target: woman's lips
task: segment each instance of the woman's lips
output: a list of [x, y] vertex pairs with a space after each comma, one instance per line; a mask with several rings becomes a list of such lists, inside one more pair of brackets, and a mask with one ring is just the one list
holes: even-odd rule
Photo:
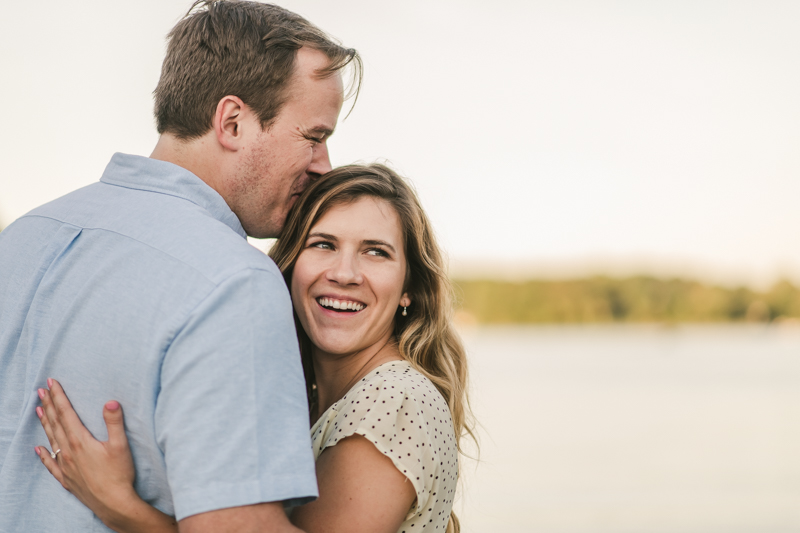
[[326, 296], [322, 296], [315, 299], [319, 306], [327, 311], [338, 313], [343, 313], [354, 314], [359, 312], [368, 306], [356, 300], [337, 298]]

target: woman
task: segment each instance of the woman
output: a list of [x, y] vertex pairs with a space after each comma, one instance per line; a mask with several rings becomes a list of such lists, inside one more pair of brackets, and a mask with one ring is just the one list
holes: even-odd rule
[[[431, 226], [411, 188], [395, 173], [381, 164], [338, 168], [308, 188], [290, 214], [282, 234], [270, 254], [284, 274], [293, 302], [309, 398], [312, 442], [321, 497], [292, 511], [292, 523], [305, 530], [361, 531], [460, 531], [452, 509], [458, 473], [458, 454], [461, 434], [471, 434], [466, 390], [467, 374], [465, 352], [450, 320], [449, 285]], [[94, 441], [71, 410], [56, 412], [53, 403], [63, 392], [55, 381], [37, 411], [52, 447], [62, 449], [57, 461], [36, 449], [50, 473], [116, 531], [175, 531], [174, 521], [132, 495], [130, 505], [110, 504], [104, 496], [122, 488], [130, 493], [135, 473], [123, 431], [109, 429], [109, 443]], [[107, 422], [122, 421], [118, 404], [109, 401], [104, 412]]]

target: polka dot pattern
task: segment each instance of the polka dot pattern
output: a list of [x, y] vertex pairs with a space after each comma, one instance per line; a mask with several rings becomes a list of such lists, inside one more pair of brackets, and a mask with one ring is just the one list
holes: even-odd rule
[[445, 400], [430, 381], [405, 361], [395, 361], [379, 366], [349, 390], [345, 396], [326, 411], [311, 429], [314, 454], [317, 459], [324, 449], [335, 445], [343, 438], [358, 434], [373, 442], [380, 452], [387, 456], [414, 486], [417, 497], [398, 533], [420, 531], [445, 531], [454, 499], [458, 476], [458, 455], [451, 416]]

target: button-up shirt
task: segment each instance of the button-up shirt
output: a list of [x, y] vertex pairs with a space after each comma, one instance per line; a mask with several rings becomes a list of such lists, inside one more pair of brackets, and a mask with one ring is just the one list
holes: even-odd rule
[[269, 258], [246, 242], [242, 225], [221, 196], [196, 176], [177, 165], [142, 157], [115, 153], [101, 180], [32, 211], [0, 233], [0, 531], [105, 531], [98, 519], [48, 473], [34, 452], [34, 446], [48, 443], [35, 412], [38, 390], [49, 376], [60, 380], [85, 426], [100, 440], [108, 439], [101, 412], [105, 401], [120, 401], [136, 469], [136, 490], [144, 500], [179, 519], [201, 512], [268, 501], [306, 502], [318, 494], [308, 429], [308, 409], [289, 294], [279, 270]]

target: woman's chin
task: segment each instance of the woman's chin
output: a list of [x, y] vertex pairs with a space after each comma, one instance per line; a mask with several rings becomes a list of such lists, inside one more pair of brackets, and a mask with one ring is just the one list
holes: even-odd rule
[[315, 349], [314, 351], [320, 355], [326, 354], [337, 359], [367, 351], [371, 353], [370, 347], [380, 348], [391, 335], [391, 326], [386, 326], [377, 332], [373, 328], [349, 327], [337, 323], [336, 327], [319, 327], [319, 323], [314, 325], [308, 333], [309, 338]]
[[336, 356], [342, 356], [354, 353], [359, 350], [359, 344], [353, 343], [353, 339], [360, 338], [352, 333], [343, 338], [339, 338], [339, 335], [318, 335], [310, 336], [310, 340], [318, 352]]
[[359, 348], [337, 345], [324, 345], [322, 346], [316, 345], [317, 350], [317, 354], [337, 358], [347, 357], [359, 351]]

